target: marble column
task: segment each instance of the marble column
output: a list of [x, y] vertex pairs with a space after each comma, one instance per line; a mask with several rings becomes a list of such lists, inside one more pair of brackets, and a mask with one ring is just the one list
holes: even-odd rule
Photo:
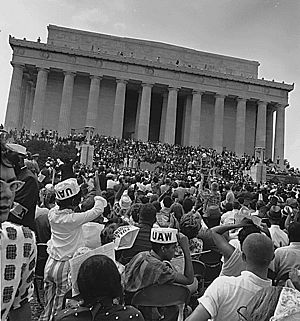
[[75, 73], [69, 71], [65, 71], [64, 74], [64, 79], [62, 95], [60, 110], [58, 125], [58, 135], [61, 137], [66, 137], [70, 134], [71, 126], [71, 109], [72, 105], [73, 89], [74, 85]]
[[191, 120], [190, 124], [191, 124], [190, 130], [189, 141], [189, 146], [199, 146], [200, 144], [200, 128], [201, 108], [201, 104], [203, 92], [199, 91], [193, 91], [192, 101], [191, 116]]
[[165, 131], [166, 125], [166, 116], [168, 100], [168, 94], [169, 93], [165, 92], [163, 94], [162, 108], [161, 112], [160, 127], [159, 141], [162, 142], [164, 142]]
[[14, 129], [18, 127], [18, 122], [20, 110], [20, 105], [22, 90], [21, 91], [22, 85], [23, 73], [25, 66], [22, 64], [20, 64], [12, 62], [13, 70], [9, 94], [5, 120], [5, 129], [8, 130]]
[[261, 101], [258, 102], [257, 110], [257, 114], [256, 131], [256, 138], [255, 147], [262, 148], [265, 150], [266, 146], [266, 126], [267, 106], [267, 102]]
[[285, 105], [280, 105], [278, 104], [276, 111], [275, 135], [274, 148], [274, 162], [281, 166], [282, 167], [284, 163], [284, 149], [285, 129]]
[[49, 70], [44, 68], [38, 68], [37, 80], [34, 99], [33, 104], [32, 117], [30, 130], [34, 133], [40, 133], [41, 129], [43, 128], [44, 112], [45, 97], [46, 91], [48, 74]]
[[98, 117], [98, 105], [99, 99], [100, 85], [101, 77], [92, 75], [90, 78], [91, 79], [90, 84], [87, 112], [86, 120], [85, 124], [86, 130], [93, 132], [94, 132], [95, 128], [96, 128], [96, 124]]
[[273, 159], [273, 122], [274, 116], [273, 118], [274, 112], [274, 111], [272, 107], [267, 109], [267, 115], [266, 140], [266, 158], [269, 159]]
[[213, 141], [213, 149], [220, 153], [223, 149], [223, 130], [224, 110], [224, 104], [225, 96], [223, 95], [217, 94], [215, 97], [215, 107], [214, 120]]
[[28, 93], [28, 81], [30, 77], [28, 73], [24, 72], [23, 74], [21, 99], [20, 100], [20, 109], [18, 123], [18, 129], [22, 129], [23, 127], [25, 112], [26, 96]]
[[142, 84], [142, 89], [141, 104], [139, 118], [138, 126], [137, 139], [146, 142], [148, 141], [149, 132], [150, 114], [151, 104], [151, 100], [152, 84]]
[[27, 128], [30, 129], [30, 127], [32, 122], [33, 106], [34, 99], [35, 95], [35, 85], [34, 81], [30, 81], [30, 91], [29, 102], [29, 106], [28, 111], [29, 109], [28, 118]]
[[189, 95], [186, 97], [184, 109], [183, 130], [182, 129], [183, 135], [183, 142], [182, 142], [184, 146], [188, 146], [189, 145], [191, 126], [191, 122], [192, 104], [192, 95]]
[[24, 110], [22, 122], [22, 127], [25, 127], [23, 128], [28, 129], [30, 125], [31, 120], [29, 119], [30, 113], [30, 105], [31, 93], [31, 89], [33, 82], [29, 80], [28, 80], [26, 84], [26, 88], [24, 104]]
[[138, 91], [138, 97], [137, 108], [135, 122], [135, 132], [134, 136], [137, 141], [138, 138], [138, 127], [140, 115], [141, 105], [142, 91], [140, 88]]
[[118, 79], [117, 82], [115, 98], [114, 109], [113, 114], [112, 127], [111, 136], [119, 138], [122, 138], [123, 132], [123, 125], [124, 117], [125, 103], [126, 87], [127, 81], [123, 79]]
[[246, 99], [242, 98], [237, 98], [236, 122], [235, 145], [235, 152], [238, 157], [240, 157], [244, 155], [245, 151], [245, 138], [246, 118]]
[[164, 142], [170, 144], [174, 144], [175, 142], [176, 121], [177, 107], [177, 102], [178, 88], [171, 87], [167, 90], [169, 90], [168, 95], [168, 99], [166, 115], [165, 131], [164, 136]]

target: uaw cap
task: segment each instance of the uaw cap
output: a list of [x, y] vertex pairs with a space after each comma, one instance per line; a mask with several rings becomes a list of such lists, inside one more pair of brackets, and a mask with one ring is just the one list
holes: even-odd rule
[[64, 200], [72, 197], [79, 193], [80, 189], [80, 188], [75, 178], [69, 178], [55, 185], [54, 189], [58, 200]]
[[279, 206], [273, 205], [268, 212], [267, 215], [270, 219], [278, 220], [281, 219], [281, 208]]
[[27, 152], [26, 147], [18, 144], [12, 143], [7, 143], [6, 145], [8, 149], [21, 155], [26, 156], [27, 154]]
[[150, 241], [155, 243], [166, 244], [170, 244], [175, 243], [177, 242], [177, 238], [176, 236], [178, 231], [177, 229], [169, 228], [163, 228], [159, 227], [161, 228], [152, 228], [151, 230]]

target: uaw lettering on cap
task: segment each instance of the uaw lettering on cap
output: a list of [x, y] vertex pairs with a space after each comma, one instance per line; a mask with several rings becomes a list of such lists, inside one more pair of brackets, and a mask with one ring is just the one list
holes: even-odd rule
[[58, 196], [62, 198], [68, 197], [72, 195], [73, 193], [72, 194], [72, 189], [70, 188], [66, 188], [65, 190], [57, 191]]
[[161, 232], [153, 231], [152, 235], [152, 239], [155, 241], [161, 241], [165, 242], [173, 240], [172, 239], [172, 232], [163, 232], [165, 233]]

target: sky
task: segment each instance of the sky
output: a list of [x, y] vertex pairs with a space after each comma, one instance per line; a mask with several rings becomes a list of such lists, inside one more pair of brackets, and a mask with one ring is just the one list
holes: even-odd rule
[[295, 83], [295, 89], [289, 94], [289, 105], [286, 110], [285, 156], [293, 167], [300, 167], [300, 46], [300, 0], [8, 0], [2, 0], [0, 4], [0, 64], [1, 68], [0, 87], [0, 123], [4, 122], [12, 70], [10, 63], [12, 56], [12, 51], [8, 42], [9, 35], [34, 41], [40, 36], [42, 43], [47, 41], [47, 25], [51, 24], [90, 31], [120, 36], [163, 42], [208, 52], [253, 60], [260, 62], [259, 77], [280, 82], [284, 81], [290, 84]]

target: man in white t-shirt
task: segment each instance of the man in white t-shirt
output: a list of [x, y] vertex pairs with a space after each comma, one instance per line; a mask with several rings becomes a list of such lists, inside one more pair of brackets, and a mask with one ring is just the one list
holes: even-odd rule
[[289, 239], [287, 233], [283, 231], [280, 227], [280, 222], [282, 217], [281, 214], [281, 208], [278, 206], [271, 206], [271, 207], [267, 214], [271, 226], [269, 229], [270, 234], [275, 247], [278, 248], [283, 246], [287, 246], [289, 243]]
[[243, 259], [246, 265], [246, 269], [239, 277], [233, 277], [221, 276], [214, 280], [212, 284], [207, 289], [203, 296], [198, 299], [199, 303], [197, 307], [186, 321], [205, 321], [211, 319], [215, 321], [225, 320], [238, 321], [239, 317], [237, 310], [242, 306], [246, 305], [250, 300], [260, 289], [271, 286], [272, 282], [267, 278], [268, 266], [273, 259], [274, 255], [273, 243], [267, 236], [257, 233], [253, 233], [246, 237], [242, 247], [243, 254]]

